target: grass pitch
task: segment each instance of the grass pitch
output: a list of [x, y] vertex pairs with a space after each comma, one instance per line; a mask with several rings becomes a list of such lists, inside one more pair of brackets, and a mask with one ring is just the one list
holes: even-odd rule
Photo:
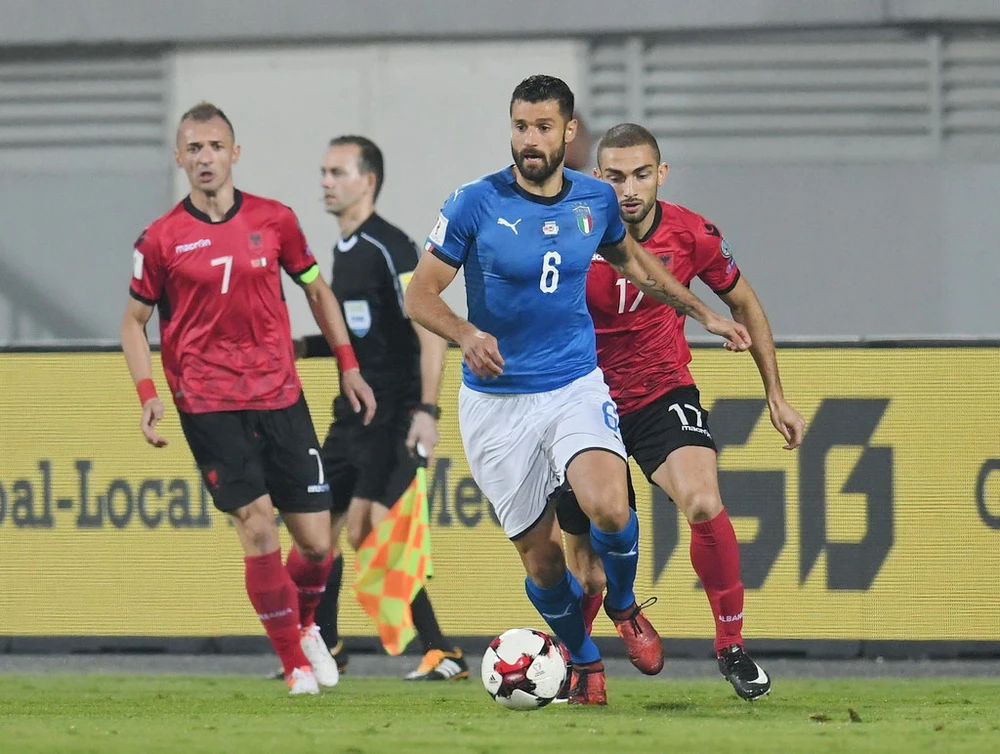
[[46, 675], [0, 675], [0, 753], [15, 754], [42, 752], [178, 752], [188, 754], [227, 752], [334, 752], [407, 754], [411, 752], [570, 752], [574, 754], [601, 751], [624, 754], [643, 752], [851, 752], [1000, 752], [1000, 679], [814, 680], [778, 680], [771, 696], [750, 704], [737, 699], [725, 681], [609, 678], [609, 707], [593, 709], [558, 705], [531, 712], [509, 712], [490, 700], [476, 678], [466, 682], [421, 684], [389, 679], [344, 678], [337, 688], [318, 697], [287, 697], [280, 683], [235, 676]]

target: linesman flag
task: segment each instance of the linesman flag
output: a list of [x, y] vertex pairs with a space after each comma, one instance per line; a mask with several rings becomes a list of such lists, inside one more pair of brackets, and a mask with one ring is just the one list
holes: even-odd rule
[[410, 606], [413, 599], [433, 574], [427, 496], [426, 469], [421, 465], [409, 487], [376, 529], [371, 532], [357, 552], [357, 573], [353, 588], [360, 606], [375, 620], [383, 646], [390, 655], [399, 655], [416, 635]]

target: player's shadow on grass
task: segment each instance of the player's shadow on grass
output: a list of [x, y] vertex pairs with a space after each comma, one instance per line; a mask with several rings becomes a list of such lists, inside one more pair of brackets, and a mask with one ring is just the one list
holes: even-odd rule
[[646, 711], [653, 712], [683, 712], [695, 709], [695, 705], [689, 702], [677, 701], [670, 701], [666, 702], [656, 702], [643, 705]]

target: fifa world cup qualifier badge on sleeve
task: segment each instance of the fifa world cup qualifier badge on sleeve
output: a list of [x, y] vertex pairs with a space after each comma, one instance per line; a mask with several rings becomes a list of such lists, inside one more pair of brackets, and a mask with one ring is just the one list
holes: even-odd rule
[[438, 219], [435, 225], [429, 234], [429, 238], [431, 242], [439, 246], [444, 245], [449, 221], [442, 213], [439, 213]]
[[728, 263], [726, 269], [727, 274], [732, 272], [736, 265], [736, 261], [733, 257], [731, 249], [727, 241], [723, 238], [720, 243], [720, 252], [723, 257], [728, 260]]

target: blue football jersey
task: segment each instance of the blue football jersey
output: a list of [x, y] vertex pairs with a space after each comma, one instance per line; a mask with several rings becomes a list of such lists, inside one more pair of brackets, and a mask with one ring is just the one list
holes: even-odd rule
[[518, 186], [511, 165], [457, 189], [445, 202], [425, 248], [455, 268], [464, 266], [469, 322], [496, 337], [505, 363], [503, 374], [495, 379], [480, 379], [463, 364], [463, 382], [474, 390], [495, 393], [536, 393], [557, 389], [592, 371], [597, 365], [594, 327], [586, 302], [586, 278], [593, 256], [602, 246], [620, 243], [625, 233], [613, 187], [602, 181], [566, 168], [562, 192], [552, 197], [539, 197]]

